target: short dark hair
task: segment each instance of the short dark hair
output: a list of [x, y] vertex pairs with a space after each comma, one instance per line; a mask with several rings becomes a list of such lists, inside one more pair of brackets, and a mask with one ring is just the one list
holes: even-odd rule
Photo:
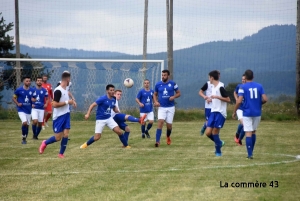
[[149, 81], [150, 83], [150, 80], [148, 79], [144, 79], [144, 83], [145, 81]]
[[24, 81], [26, 79], [30, 79], [32, 78], [28, 75], [26, 75], [22, 77], [22, 81]]
[[106, 90], [109, 90], [110, 88], [114, 88], [116, 87], [112, 84], [108, 84], [106, 87]]
[[168, 70], [163, 70], [162, 73], [168, 73], [166, 74], [170, 75], [170, 71]]
[[118, 89], [117, 90], [116, 88], [115, 93], [117, 92], [121, 92], [122, 94], [122, 90]]
[[244, 74], [246, 78], [246, 80], [253, 80], [254, 76], [253, 71], [249, 69], [247, 70], [246, 70]]
[[62, 74], [62, 80], [66, 79], [64, 78], [69, 78], [71, 75], [69, 71], [64, 71]]
[[220, 72], [216, 70], [212, 70], [214, 71], [209, 72], [208, 76], [209, 74], [209, 76], [214, 78], [214, 80], [219, 80], [219, 78]]
[[37, 76], [36, 79], [36, 80], [41, 79], [43, 78], [41, 76]]

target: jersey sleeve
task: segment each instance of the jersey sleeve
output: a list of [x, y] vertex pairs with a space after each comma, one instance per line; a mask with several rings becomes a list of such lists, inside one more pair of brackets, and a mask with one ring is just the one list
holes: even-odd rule
[[141, 89], [138, 93], [136, 99], [137, 97], [140, 101], [141, 99], [142, 91]]
[[53, 101], [58, 102], [59, 102], [62, 94], [60, 90], [56, 90], [54, 93], [54, 96]]
[[179, 89], [177, 84], [174, 82], [174, 90], [177, 91]]
[[33, 88], [32, 93], [33, 91], [32, 98], [36, 98], [37, 94], [36, 89], [35, 91]]
[[241, 85], [238, 90], [238, 96], [244, 96], [244, 89], [242, 85]]
[[104, 99], [103, 97], [98, 97], [100, 98], [96, 99], [96, 101], [95, 101], [97, 105], [98, 105], [102, 103]]
[[156, 84], [155, 87], [154, 91], [158, 93], [158, 86], [160, 85]]
[[45, 90], [44, 89], [45, 97], [48, 97], [48, 92], [49, 91]]
[[235, 89], [236, 94], [238, 94], [238, 91], [240, 87], [240, 84], [238, 84]]
[[208, 83], [207, 82], [202, 86], [201, 90], [203, 91], [206, 91], [208, 88]]
[[221, 96], [226, 98], [227, 96], [228, 98], [228, 94], [224, 87], [220, 87], [220, 90]]

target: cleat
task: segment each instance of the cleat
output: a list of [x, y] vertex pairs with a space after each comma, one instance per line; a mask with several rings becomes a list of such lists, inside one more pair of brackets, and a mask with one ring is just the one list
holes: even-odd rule
[[150, 137], [148, 130], [147, 131], [146, 129], [145, 134], [147, 137], [147, 138], [151, 138]]
[[58, 154], [59, 159], [60, 158], [64, 158], [64, 155], [62, 154]]
[[84, 149], [88, 147], [87, 143], [86, 142], [80, 146], [80, 149]]
[[159, 147], [160, 143], [161, 142], [156, 142], [155, 145], [155, 147]]
[[145, 119], [147, 116], [147, 114], [144, 114], [141, 118], [140, 116], [139, 123], [142, 124], [143, 124]]
[[23, 144], [27, 144], [27, 143], [26, 139], [23, 139], [21, 143]]
[[166, 142], [167, 140], [167, 145], [170, 145], [171, 143], [171, 138], [169, 137], [167, 137]]
[[42, 130], [45, 130], [45, 126], [42, 126]]
[[215, 153], [215, 156], [220, 157], [222, 156], [222, 153]]
[[49, 127], [48, 123], [46, 122], [45, 121], [45, 126], [48, 127]]
[[221, 139], [222, 144], [221, 147], [225, 146], [225, 141], [222, 141]]
[[200, 134], [201, 136], [204, 135], [206, 129], [203, 127], [202, 128], [200, 131]]
[[131, 149], [131, 145], [130, 147], [129, 145], [124, 148], [126, 149]]
[[32, 139], [34, 140], [38, 140], [38, 137], [35, 136], [34, 135]]
[[142, 134], [142, 138], [145, 138], [145, 134]]
[[234, 141], [238, 144], [239, 144], [239, 140], [236, 136], [234, 139]]
[[238, 145], [241, 146], [242, 146], [242, 141], [239, 139]]
[[45, 140], [43, 140], [39, 148], [39, 152], [41, 155], [44, 151], [46, 147], [47, 146], [45, 142], [47, 141]]
[[247, 156], [247, 159], [253, 159], [253, 156]]

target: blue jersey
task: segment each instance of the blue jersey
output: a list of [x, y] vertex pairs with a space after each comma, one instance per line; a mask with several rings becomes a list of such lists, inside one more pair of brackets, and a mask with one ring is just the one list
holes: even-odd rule
[[100, 97], [94, 102], [96, 102], [98, 106], [96, 112], [96, 120], [103, 120], [107, 119], [111, 117], [111, 110], [115, 107], [116, 103], [116, 99], [114, 98], [109, 99], [107, 96], [108, 95], [105, 95]]
[[261, 84], [254, 82], [245, 82], [247, 83], [241, 85], [238, 91], [238, 95], [241, 96], [243, 96], [244, 101], [243, 108], [243, 116], [248, 117], [254, 117], [261, 116], [262, 100], [262, 96], [264, 93], [265, 95], [264, 90]]
[[150, 89], [149, 91], [145, 90], [146, 89], [142, 89], [138, 92], [137, 96], [137, 100], [138, 98], [140, 102], [144, 104], [144, 107], [140, 107], [140, 113], [148, 113], [153, 111], [153, 97], [154, 91]]
[[20, 103], [22, 103], [22, 106], [20, 107], [17, 106], [18, 113], [19, 112], [24, 112], [26, 114], [31, 114], [32, 104], [31, 97], [35, 98], [35, 90], [32, 88], [30, 86], [28, 90], [24, 90], [23, 85], [15, 90], [14, 94], [17, 98], [17, 102]]
[[37, 109], [44, 109], [44, 106], [46, 102], [45, 99], [46, 98], [48, 97], [48, 91], [44, 88], [40, 87], [42, 88], [40, 89], [35, 88], [35, 92], [36, 100], [33, 104], [34, 104], [34, 108]]
[[[235, 89], [235, 92], [238, 96], [238, 91], [240, 87], [242, 84], [238, 84]], [[243, 100], [238, 109], [243, 110], [243, 106], [244, 100]]]
[[174, 81], [170, 80], [169, 81], [165, 83], [161, 81], [156, 84], [155, 87], [155, 92], [159, 93], [158, 94], [158, 102], [159, 102], [161, 107], [170, 107], [175, 106], [174, 100], [172, 101], [169, 100], [170, 97], [175, 95], [175, 91], [179, 90], [178, 89], [178, 86]]

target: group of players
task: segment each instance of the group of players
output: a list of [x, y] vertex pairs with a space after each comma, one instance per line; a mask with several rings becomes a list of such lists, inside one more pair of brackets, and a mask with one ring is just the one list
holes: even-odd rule
[[[128, 144], [130, 129], [125, 121], [137, 122], [141, 123], [142, 138], [150, 138], [149, 131], [153, 124], [154, 120], [153, 105], [158, 108], [158, 120], [156, 134], [155, 147], [159, 147], [160, 143], [163, 125], [166, 121], [166, 142], [169, 146], [171, 142], [172, 125], [175, 112], [175, 99], [180, 97], [181, 93], [176, 83], [169, 79], [171, 73], [167, 70], [162, 70], [162, 79], [155, 86], [154, 90], [150, 89], [150, 81], [146, 79], [143, 84], [144, 88], [139, 91], [136, 100], [140, 108], [140, 119], [127, 114], [122, 114], [119, 109], [118, 101], [121, 99], [122, 91], [117, 89], [111, 84], [106, 85], [106, 94], [100, 97], [90, 105], [84, 119], [88, 119], [94, 107], [97, 106], [96, 113], [95, 134], [79, 148], [84, 149], [101, 138], [102, 132], [106, 125], [117, 134], [124, 148], [131, 148]], [[248, 154], [247, 158], [253, 159], [253, 149], [255, 144], [256, 138], [255, 132], [260, 121], [261, 111], [261, 106], [268, 100], [261, 85], [252, 81], [253, 79], [253, 71], [247, 70], [243, 76], [245, 79], [245, 83], [238, 86], [236, 92], [236, 104], [234, 109], [233, 118], [238, 114], [240, 122], [235, 140], [240, 146], [243, 134], [242, 129], [246, 134], [246, 145]], [[226, 144], [220, 138], [219, 133], [225, 122], [227, 114], [227, 104], [230, 100], [223, 83], [219, 81], [220, 75], [220, 71], [214, 70], [208, 74], [209, 80], [201, 89], [199, 93], [205, 100], [205, 108], [206, 121], [200, 132], [202, 136], [205, 133], [215, 143], [215, 156], [222, 156], [221, 148]], [[71, 75], [68, 71], [63, 71], [60, 84], [56, 87], [53, 93], [53, 100], [51, 104], [53, 108], [53, 127], [54, 135], [46, 140], [43, 140], [39, 148], [39, 153], [42, 154], [47, 146], [55, 142], [61, 141], [61, 146], [58, 157], [64, 158], [64, 154], [68, 141], [70, 126], [70, 105], [77, 106], [74, 97], [69, 93], [68, 86], [70, 85]], [[17, 106], [19, 116], [22, 122], [22, 144], [28, 136], [28, 126], [30, 122], [30, 114], [32, 114], [33, 123], [32, 127], [33, 131], [33, 138], [36, 140], [41, 129], [42, 121], [41, 115], [44, 108], [47, 107], [49, 92], [41, 86], [42, 79], [37, 77], [36, 84], [36, 88], [30, 88], [30, 78], [24, 78], [24, 85], [16, 90], [13, 99]], [[149, 121], [147, 126], [145, 121]]]

